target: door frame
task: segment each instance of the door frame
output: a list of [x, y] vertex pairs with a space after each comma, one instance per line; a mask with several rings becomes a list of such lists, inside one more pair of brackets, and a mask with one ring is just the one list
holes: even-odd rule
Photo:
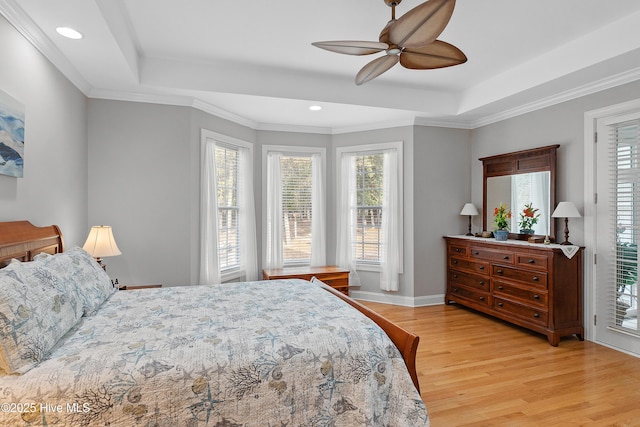
[[[608, 117], [640, 110], [640, 98], [590, 111], [584, 112], [584, 230], [585, 242], [584, 285], [584, 308], [585, 338], [596, 343], [607, 346], [598, 340], [594, 319], [596, 308], [596, 285], [595, 280], [597, 271], [596, 252], [597, 243], [596, 216], [596, 143], [597, 120]], [[599, 136], [600, 143], [606, 140], [604, 136]], [[638, 354], [630, 353], [637, 357]]]

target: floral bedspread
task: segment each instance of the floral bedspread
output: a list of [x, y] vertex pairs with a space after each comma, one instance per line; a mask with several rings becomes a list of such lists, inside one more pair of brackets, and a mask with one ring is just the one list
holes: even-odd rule
[[54, 347], [48, 359], [24, 374], [0, 377], [0, 425], [129, 426], [400, 426], [429, 426], [427, 411], [412, 382], [399, 352], [378, 326], [336, 297], [308, 282], [297, 280], [281, 280], [206, 286], [175, 287], [116, 292], [93, 316], [85, 318]]

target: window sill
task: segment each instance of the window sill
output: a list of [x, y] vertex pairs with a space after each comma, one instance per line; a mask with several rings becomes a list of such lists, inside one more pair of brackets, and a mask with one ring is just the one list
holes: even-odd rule
[[231, 270], [227, 271], [221, 272], [221, 282], [227, 282], [232, 281], [246, 277], [245, 272], [242, 270]]
[[359, 271], [363, 271], [380, 272], [382, 267], [378, 264], [365, 264], [357, 263], [356, 266], [356, 270]]

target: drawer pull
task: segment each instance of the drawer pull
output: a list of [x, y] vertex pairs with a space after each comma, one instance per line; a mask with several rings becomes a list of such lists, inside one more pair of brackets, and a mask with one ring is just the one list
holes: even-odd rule
[[529, 259], [528, 262], [530, 264], [534, 264], [535, 262], [535, 260], [531, 259]]
[[536, 276], [535, 275], [532, 279], [533, 281], [538, 282], [539, 280], [540, 279]]
[[453, 288], [453, 292], [458, 292], [458, 288]]
[[484, 270], [486, 268], [484, 266], [480, 266], [479, 268], [480, 270]]
[[476, 251], [475, 250], [474, 255], [479, 255], [479, 253], [480, 252]]
[[453, 278], [458, 278], [458, 276], [459, 275], [455, 274], [454, 273]]
[[509, 258], [509, 256], [504, 256], [503, 258], [504, 260], [508, 260]]
[[480, 299], [479, 300], [483, 301], [486, 299], [484, 298], [486, 297], [482, 296], [478, 298]]
[[454, 263], [454, 265], [458, 263], [458, 261], [457, 260], [453, 260], [452, 263], [453, 265]]
[[536, 300], [539, 300], [540, 298], [541, 297], [537, 294], [536, 294], [532, 297]]
[[540, 317], [540, 314], [538, 313], [534, 313], [533, 317], [538, 318]]
[[502, 302], [498, 302], [497, 304], [499, 307], [503, 307], [503, 303]]
[[503, 286], [501, 285], [499, 286], [498, 287], [499, 290], [503, 290]]
[[460, 252], [462, 251], [458, 248], [456, 248], [455, 251], [459, 253]]
[[484, 281], [480, 281], [479, 283], [480, 285], [484, 285], [486, 283]]
[[498, 270], [497, 271], [498, 274], [503, 274], [503, 270], [500, 269]]

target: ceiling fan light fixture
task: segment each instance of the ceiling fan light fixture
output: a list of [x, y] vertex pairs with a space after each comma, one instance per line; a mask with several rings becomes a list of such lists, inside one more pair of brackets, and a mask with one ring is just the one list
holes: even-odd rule
[[447, 25], [454, 11], [456, 0], [428, 0], [415, 7], [396, 20], [395, 15], [395, 7], [403, 0], [383, 0], [392, 10], [392, 17], [380, 33], [378, 42], [366, 41], [328, 41], [311, 43], [314, 46], [337, 53], [353, 55], [367, 55], [384, 51], [386, 55], [375, 59], [364, 66], [357, 74], [355, 80], [357, 85], [363, 84], [387, 71], [399, 62], [406, 69], [432, 69], [448, 67], [461, 64], [468, 60], [461, 50], [454, 46], [436, 39]]
[[309, 105], [309, 110], [314, 111], [318, 111], [322, 110], [322, 106], [318, 105], [311, 105], [310, 107]]

